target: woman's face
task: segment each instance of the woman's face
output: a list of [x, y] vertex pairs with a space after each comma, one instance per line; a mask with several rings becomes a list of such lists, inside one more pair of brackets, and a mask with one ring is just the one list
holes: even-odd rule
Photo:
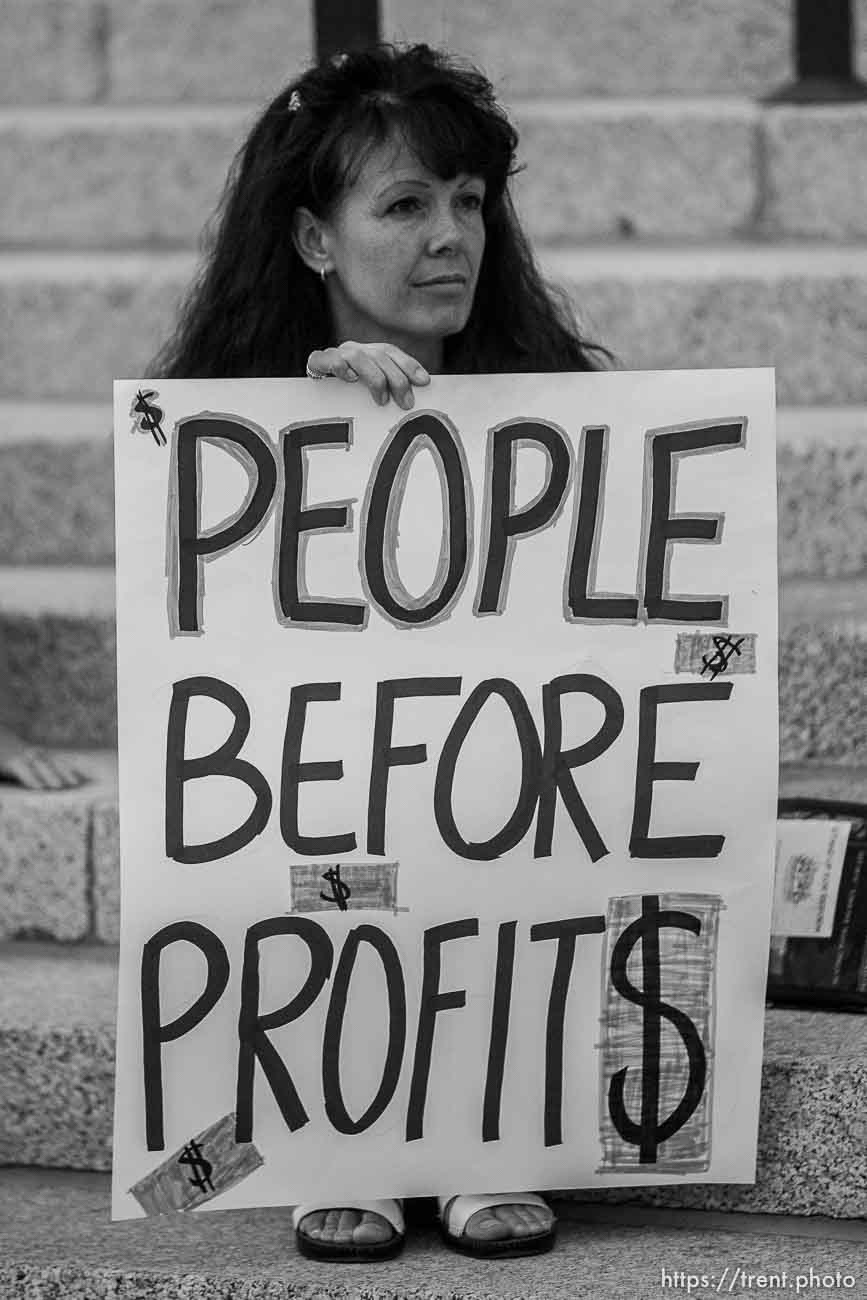
[[482, 208], [486, 185], [481, 177], [463, 174], [446, 181], [426, 169], [404, 143], [387, 143], [370, 153], [355, 183], [343, 195], [330, 220], [323, 224], [330, 269], [326, 282], [337, 344], [350, 339], [359, 342], [388, 342], [399, 346], [424, 363], [439, 368], [443, 339], [463, 329], [471, 310], [485, 243], [485, 230]]

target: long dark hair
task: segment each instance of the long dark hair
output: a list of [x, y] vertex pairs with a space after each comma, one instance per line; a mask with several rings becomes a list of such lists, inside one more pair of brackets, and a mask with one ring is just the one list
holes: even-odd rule
[[148, 368], [153, 377], [301, 376], [310, 352], [331, 344], [331, 324], [324, 286], [298, 255], [292, 239], [292, 215], [302, 205], [325, 219], [347, 187], [352, 185], [370, 151], [390, 139], [403, 136], [424, 166], [444, 180], [463, 172], [484, 177], [486, 242], [471, 314], [462, 332], [444, 339], [444, 370], [451, 373], [594, 370], [611, 354], [581, 338], [566, 294], [543, 281], [513, 207], [507, 185], [513, 171], [518, 135], [496, 100], [491, 84], [477, 69], [424, 44], [402, 47], [383, 44], [320, 63], [289, 84], [266, 108], [235, 159], [210, 230], [204, 263], [182, 306], [176, 330]]

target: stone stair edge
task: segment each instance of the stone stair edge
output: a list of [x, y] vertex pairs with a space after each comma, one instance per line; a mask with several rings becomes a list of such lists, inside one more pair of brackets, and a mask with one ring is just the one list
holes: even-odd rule
[[[835, 243], [813, 238], [782, 240], [742, 239], [708, 242], [634, 240], [621, 245], [602, 238], [570, 246], [539, 245], [536, 251], [544, 273], [570, 275], [580, 279], [631, 279], [644, 276], [682, 280], [705, 279], [722, 276], [745, 279], [763, 274], [861, 277], [867, 274], [867, 240]], [[97, 277], [138, 278], [143, 276], [171, 278], [193, 270], [199, 254], [193, 249], [156, 250], [144, 247], [120, 251], [78, 250], [32, 251], [0, 247], [0, 284], [33, 281], [50, 277], [55, 282], [91, 282]]]
[[[46, 745], [48, 752], [62, 754], [86, 779], [83, 785], [62, 791], [31, 791], [10, 786], [0, 787], [0, 820], [6, 829], [0, 849], [0, 879], [5, 905], [0, 921], [0, 940], [42, 942], [66, 948], [89, 943], [116, 945], [120, 934], [118, 773], [116, 751], [58, 750]], [[867, 806], [867, 765], [811, 759], [780, 763], [779, 792], [781, 798], [805, 798]]]
[[[834, 103], [777, 104], [764, 102], [749, 95], [697, 94], [662, 91], [657, 94], [629, 95], [588, 93], [554, 97], [548, 96], [513, 95], [507, 99], [508, 111], [520, 127], [521, 119], [533, 122], [550, 119], [558, 121], [606, 120], [645, 115], [669, 120], [684, 117], [702, 120], [721, 118], [761, 125], [765, 120], [823, 120], [830, 122], [867, 117], [867, 105], [862, 101], [845, 101]], [[182, 128], [192, 125], [236, 125], [247, 117], [258, 115], [267, 107], [268, 99], [249, 98], [228, 101], [220, 100], [171, 101], [159, 100], [30, 103], [0, 102], [0, 132], [10, 128], [69, 132], [83, 128], [104, 126], [115, 130], [138, 125]]]
[[[510, 1262], [469, 1260], [444, 1248], [429, 1222], [411, 1226], [405, 1251], [397, 1260], [362, 1271], [302, 1259], [291, 1241], [287, 1208], [176, 1214], [154, 1223], [141, 1220], [112, 1225], [109, 1221], [109, 1179], [107, 1174], [60, 1174], [14, 1169], [0, 1173], [0, 1201], [8, 1222], [0, 1285], [11, 1300], [43, 1295], [136, 1297], [239, 1300], [344, 1300], [412, 1298], [420, 1300], [560, 1300], [657, 1300], [664, 1272], [696, 1273], [725, 1277], [735, 1259], [745, 1275], [786, 1270], [790, 1277], [828, 1274], [858, 1284], [863, 1262], [863, 1223], [823, 1220], [824, 1234], [808, 1219], [596, 1205], [554, 1198], [560, 1222], [557, 1246], [549, 1255]], [[700, 1296], [698, 1280], [689, 1283], [691, 1292]]]
[[[53, 400], [39, 401], [4, 399], [0, 394], [0, 447], [25, 446], [35, 441], [57, 444], [85, 443], [101, 445], [113, 436], [113, 409], [111, 401]], [[859, 444], [867, 439], [867, 404], [832, 405], [779, 406], [776, 411], [778, 448], [797, 452], [821, 444], [841, 445], [849, 441]]]
[[[0, 618], [5, 613], [24, 613], [79, 614], [83, 616], [106, 616], [114, 614], [115, 566], [107, 563], [96, 565], [0, 565]], [[846, 622], [867, 623], [867, 572], [844, 578], [794, 577], [780, 582], [780, 602], [781, 620], [807, 617], [812, 609], [824, 620], [839, 618]]]
[[[114, 1072], [116, 949], [57, 949], [56, 945], [32, 945], [19, 942], [0, 946], [0, 1090], [8, 1126], [5, 1135], [0, 1129], [0, 1151], [4, 1164], [107, 1170], [111, 1161], [111, 1103]], [[700, 1209], [750, 1210], [773, 1214], [829, 1215], [840, 1220], [866, 1216], [867, 1200], [863, 1169], [852, 1155], [867, 1080], [862, 1065], [867, 1035], [867, 1016], [773, 1008], [766, 1013], [759, 1140], [758, 1178], [755, 1184], [704, 1184], [672, 1188], [582, 1190], [581, 1200], [622, 1199]]]
[[[0, 786], [0, 800], [34, 810], [65, 802], [90, 804], [107, 802], [117, 803], [118, 754], [116, 749], [107, 748], [75, 749], [67, 746], [45, 745], [44, 750], [64, 759], [83, 772], [86, 780], [82, 785], [64, 790], [31, 790], [10, 784]], [[867, 765], [836, 763], [823, 759], [810, 759], [780, 763], [780, 798], [798, 796], [854, 802], [863, 801], [867, 810]]]
[[[78, 1026], [93, 1030], [108, 1029], [113, 1037], [116, 1025], [116, 989], [119, 942], [100, 943], [90, 938], [73, 944], [56, 943], [46, 938], [1, 938], [0, 943], [0, 1032], [29, 1028], [41, 1034], [61, 1030], [72, 1034]], [[845, 1062], [861, 1068], [867, 1053], [867, 1012], [810, 1009], [768, 1005], [765, 1012], [765, 1062], [801, 1065], [807, 1060]]]

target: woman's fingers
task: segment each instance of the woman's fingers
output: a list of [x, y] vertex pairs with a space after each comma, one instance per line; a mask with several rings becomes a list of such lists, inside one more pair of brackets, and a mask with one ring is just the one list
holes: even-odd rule
[[398, 362], [388, 353], [384, 353], [380, 360], [380, 364], [386, 377], [390, 394], [402, 409], [411, 409], [414, 405], [414, 397], [412, 380]]
[[430, 381], [430, 376], [426, 369], [413, 357], [394, 346], [388, 346], [389, 355], [405, 374], [410, 382], [416, 385], [427, 385]]
[[342, 379], [346, 382], [357, 382], [359, 377], [345, 356], [338, 347], [322, 350], [317, 350], [311, 353], [308, 359], [308, 366], [315, 374]]
[[370, 392], [374, 401], [381, 405], [386, 403], [391, 396], [404, 409], [410, 409], [414, 404], [413, 386], [430, 383], [430, 375], [414, 358], [400, 349], [386, 344], [362, 344], [349, 341], [337, 347], [311, 352], [307, 365], [315, 374], [343, 379], [347, 382], [362, 382]]

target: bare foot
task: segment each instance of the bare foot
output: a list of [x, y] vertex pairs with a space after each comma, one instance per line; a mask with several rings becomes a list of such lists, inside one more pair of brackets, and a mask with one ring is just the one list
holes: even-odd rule
[[65, 759], [39, 747], [31, 745], [9, 729], [0, 727], [0, 782], [11, 782], [32, 790], [57, 790], [74, 788], [84, 784], [85, 778], [74, 766]]
[[509, 1238], [518, 1239], [549, 1232], [554, 1225], [554, 1214], [549, 1208], [516, 1204], [496, 1206], [478, 1211], [470, 1217], [466, 1224], [465, 1236], [480, 1241], [504, 1240]]
[[355, 1245], [374, 1245], [389, 1241], [395, 1234], [393, 1227], [383, 1216], [372, 1212], [343, 1208], [335, 1208], [326, 1210], [312, 1211], [300, 1221], [299, 1227], [308, 1236], [324, 1244]]

